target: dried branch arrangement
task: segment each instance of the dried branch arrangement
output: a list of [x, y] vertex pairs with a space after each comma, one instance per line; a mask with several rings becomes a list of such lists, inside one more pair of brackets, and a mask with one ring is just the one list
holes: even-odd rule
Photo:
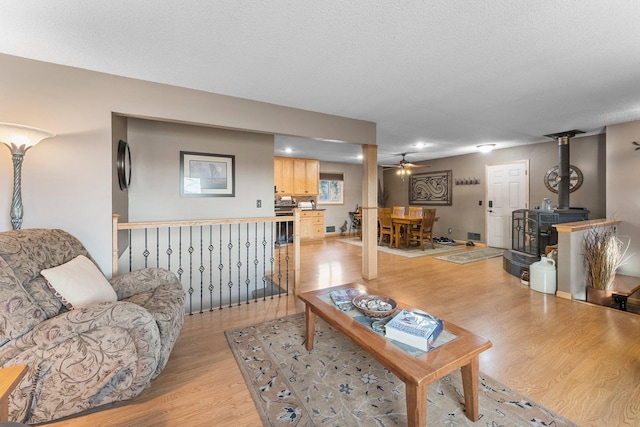
[[592, 227], [585, 233], [582, 246], [585, 260], [587, 277], [587, 286], [597, 289], [607, 290], [611, 289], [617, 268], [622, 264], [626, 248], [623, 249], [624, 244], [616, 235], [614, 230], [609, 227]]

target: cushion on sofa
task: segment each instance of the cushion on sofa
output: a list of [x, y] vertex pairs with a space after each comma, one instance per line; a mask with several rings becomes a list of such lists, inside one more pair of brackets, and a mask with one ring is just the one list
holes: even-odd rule
[[41, 274], [47, 281], [52, 290], [62, 303], [70, 310], [77, 307], [83, 307], [92, 304], [104, 302], [113, 302], [117, 301], [117, 296], [114, 290], [104, 276], [93, 262], [83, 255], [80, 255], [72, 260], [59, 266], [48, 269], [42, 270]]

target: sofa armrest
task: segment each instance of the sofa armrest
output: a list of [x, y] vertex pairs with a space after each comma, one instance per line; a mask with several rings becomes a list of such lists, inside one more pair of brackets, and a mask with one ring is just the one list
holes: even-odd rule
[[[76, 339], [86, 333], [100, 328], [109, 328], [126, 330], [133, 339], [141, 341], [139, 350], [141, 354], [149, 352], [153, 353], [158, 351], [152, 348], [160, 345], [157, 325], [155, 319], [147, 310], [132, 303], [121, 301], [95, 304], [62, 313], [37, 325], [32, 330], [4, 346], [2, 356], [7, 357], [16, 356], [7, 354], [10, 349], [19, 352], [28, 350], [42, 357], [65, 341]], [[0, 363], [4, 362], [0, 357]]]
[[12, 394], [12, 418], [36, 424], [115, 401], [128, 399], [140, 393], [153, 377], [160, 359], [161, 339], [157, 323], [149, 311], [132, 303], [120, 301], [92, 305], [62, 313], [41, 323], [25, 334], [0, 348], [0, 365], [9, 362], [29, 366], [31, 371]]
[[109, 280], [117, 295], [119, 300], [128, 298], [136, 294], [151, 291], [161, 285], [169, 284], [174, 285], [178, 288], [183, 289], [176, 275], [167, 269], [161, 268], [144, 268], [117, 276]]

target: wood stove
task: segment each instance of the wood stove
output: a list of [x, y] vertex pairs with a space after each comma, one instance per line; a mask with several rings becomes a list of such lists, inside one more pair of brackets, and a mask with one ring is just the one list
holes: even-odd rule
[[552, 226], [555, 224], [579, 221], [588, 219], [589, 210], [581, 208], [570, 208], [568, 209], [542, 210], [540, 209], [521, 209], [513, 211], [512, 216], [512, 249], [519, 252], [540, 258], [539, 257], [545, 253], [546, 246], [555, 245], [558, 238], [556, 229]]
[[588, 220], [589, 211], [582, 208], [571, 208], [569, 204], [570, 182], [569, 141], [574, 135], [584, 133], [578, 129], [544, 136], [556, 139], [558, 143], [558, 175], [557, 179], [558, 199], [558, 208], [553, 210], [549, 209], [520, 209], [512, 212], [512, 249], [503, 252], [503, 269], [509, 273], [520, 277], [523, 271], [527, 270], [531, 264], [538, 261], [545, 252], [546, 247], [557, 244], [557, 232], [553, 226], [555, 224]]
[[512, 249], [503, 252], [503, 269], [513, 275], [520, 277], [523, 271], [528, 270], [531, 264], [540, 260], [541, 256], [545, 254], [546, 247], [557, 244], [558, 240], [557, 232], [553, 224], [581, 221], [588, 220], [589, 211], [582, 208], [570, 208], [566, 209], [543, 210], [539, 209], [520, 209], [512, 212]]

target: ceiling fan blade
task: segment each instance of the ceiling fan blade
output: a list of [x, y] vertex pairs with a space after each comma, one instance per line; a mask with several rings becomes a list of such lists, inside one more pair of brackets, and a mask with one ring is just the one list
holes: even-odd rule
[[429, 167], [429, 165], [422, 165], [414, 164], [410, 162], [405, 159], [406, 154], [412, 154], [410, 153], [401, 153], [402, 158], [399, 162], [399, 163], [391, 165], [379, 165], [384, 168], [388, 168], [389, 169], [393, 168], [400, 169], [407, 169], [420, 168]]

